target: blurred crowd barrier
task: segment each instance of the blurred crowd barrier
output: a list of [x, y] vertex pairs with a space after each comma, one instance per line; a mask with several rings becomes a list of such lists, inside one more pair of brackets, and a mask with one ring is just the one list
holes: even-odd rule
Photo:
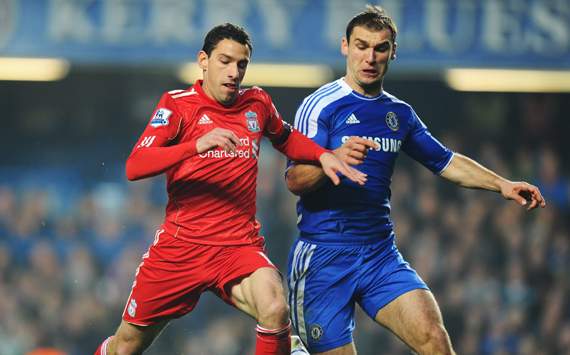
[[[531, 150], [528, 146], [507, 144], [502, 140], [476, 141], [469, 149], [469, 155], [505, 176], [533, 182], [541, 188], [548, 202], [547, 208], [529, 212], [493, 193], [462, 189], [440, 179], [407, 158], [400, 158], [392, 182], [392, 207], [398, 244], [405, 257], [430, 286], [440, 304], [449, 333], [459, 354], [570, 354], [570, 180], [562, 163], [561, 150], [544, 145]], [[165, 201], [165, 182], [161, 177], [129, 184], [122, 175], [123, 161], [107, 164], [113, 178], [91, 180], [78, 174], [74, 166], [10, 169], [2, 167], [0, 185], [0, 355], [35, 354], [89, 354], [118, 326], [136, 269], [162, 220]], [[192, 314], [171, 323], [148, 354], [200, 354], [233, 355], [252, 353], [255, 322], [210, 295], [204, 295]], [[285, 159], [267, 145], [262, 148], [258, 186], [258, 217], [262, 222], [270, 256], [285, 274], [288, 248], [296, 237], [295, 197], [287, 191], [283, 179]], [[356, 340], [360, 354], [409, 354], [405, 346], [387, 331], [358, 312]], [[449, 134], [441, 138], [454, 149], [465, 147], [464, 136]], [[531, 137], [535, 129], [527, 129], [525, 134]]]

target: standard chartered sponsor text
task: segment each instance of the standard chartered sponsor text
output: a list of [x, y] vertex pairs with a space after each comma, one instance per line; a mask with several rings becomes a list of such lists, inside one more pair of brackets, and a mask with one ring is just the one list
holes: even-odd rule
[[251, 156], [251, 142], [249, 136], [244, 138], [239, 138], [241, 145], [237, 147], [236, 151], [228, 152], [219, 148], [218, 149], [210, 150], [206, 152], [199, 154], [199, 158], [242, 158], [249, 159]]

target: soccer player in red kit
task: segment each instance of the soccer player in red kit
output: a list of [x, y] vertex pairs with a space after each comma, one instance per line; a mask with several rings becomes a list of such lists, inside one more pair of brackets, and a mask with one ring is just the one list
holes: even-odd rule
[[255, 218], [257, 163], [262, 135], [268, 137], [275, 148], [293, 160], [320, 164], [334, 183], [339, 184], [337, 172], [362, 185], [366, 180], [366, 176], [345, 164], [282, 121], [269, 95], [260, 88], [239, 89], [250, 59], [252, 47], [248, 34], [239, 26], [225, 24], [213, 28], [205, 37], [204, 45], [197, 58], [204, 77], [187, 90], [175, 90], [164, 94], [127, 161], [126, 174], [130, 181], [166, 173], [169, 199], [164, 223], [156, 233], [154, 241], [136, 271], [134, 284], [123, 313], [123, 319], [115, 334], [100, 345], [95, 355], [142, 353], [170, 320], [185, 315], [194, 308], [203, 292], [212, 291], [226, 302], [258, 320], [256, 354], [290, 354], [290, 323], [280, 274], [264, 253], [264, 238], [259, 235], [260, 225]]

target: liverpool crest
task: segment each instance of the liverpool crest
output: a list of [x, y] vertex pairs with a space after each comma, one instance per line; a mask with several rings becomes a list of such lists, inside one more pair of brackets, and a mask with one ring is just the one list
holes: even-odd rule
[[260, 130], [259, 123], [257, 119], [257, 115], [255, 112], [251, 111], [247, 111], [245, 114], [246, 119], [247, 127], [250, 132], [259, 132]]

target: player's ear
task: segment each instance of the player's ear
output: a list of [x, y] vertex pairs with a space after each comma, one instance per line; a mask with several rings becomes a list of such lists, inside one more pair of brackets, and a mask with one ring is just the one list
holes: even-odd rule
[[397, 42], [394, 42], [392, 51], [391, 58], [389, 59], [394, 60], [395, 60], [397, 56], [396, 54], [397, 48]]
[[207, 70], [208, 64], [208, 57], [207, 53], [201, 50], [200, 50], [197, 55], [197, 62], [202, 71], [203, 71]]
[[348, 41], [346, 37], [343, 37], [341, 43], [341, 53], [345, 56], [349, 55], [348, 54], [348, 45], [349, 47]]

